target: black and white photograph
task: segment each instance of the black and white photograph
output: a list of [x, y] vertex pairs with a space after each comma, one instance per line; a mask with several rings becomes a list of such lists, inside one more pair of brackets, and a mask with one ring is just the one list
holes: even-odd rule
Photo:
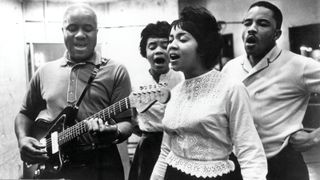
[[0, 50], [0, 180], [34, 179], [67, 180], [320, 180], [320, 0], [0, 0], [1, 43]]

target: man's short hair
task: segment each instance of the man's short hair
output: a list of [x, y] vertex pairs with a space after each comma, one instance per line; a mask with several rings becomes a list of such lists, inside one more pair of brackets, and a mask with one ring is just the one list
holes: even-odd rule
[[277, 29], [281, 29], [282, 21], [283, 21], [283, 17], [281, 11], [278, 7], [271, 3], [266, 1], [259, 1], [254, 3], [249, 7], [248, 11], [249, 10], [254, 7], [263, 7], [269, 9], [273, 12], [273, 16], [276, 21], [276, 27]]

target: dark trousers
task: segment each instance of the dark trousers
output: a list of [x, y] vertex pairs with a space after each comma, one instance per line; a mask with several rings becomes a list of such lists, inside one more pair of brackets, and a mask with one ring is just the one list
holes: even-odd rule
[[129, 180], [149, 180], [155, 164], [157, 160], [160, 153], [161, 144], [162, 140], [163, 133], [161, 132], [152, 132], [154, 133], [143, 132], [139, 143], [136, 149], [132, 165], [131, 166], [129, 174]]
[[114, 146], [103, 149], [99, 149], [89, 150], [83, 151], [78, 149], [71, 153], [70, 154], [70, 161], [65, 163], [62, 169], [57, 173], [51, 174], [53, 173], [46, 173], [39, 177], [39, 179], [59, 179], [61, 178], [75, 180], [106, 180], [104, 179], [113, 180], [124, 180], [124, 172], [120, 156], [116, 146]]
[[267, 180], [309, 180], [309, 176], [307, 167], [304, 161], [301, 153], [294, 150], [289, 144], [277, 155], [276, 156], [269, 159], [268, 160], [268, 171]]
[[[309, 176], [307, 167], [304, 161], [301, 153], [294, 150], [289, 144], [288, 146], [284, 148], [281, 152], [274, 157], [268, 159], [268, 169], [267, 180], [309, 180]], [[236, 170], [235, 170], [237, 177], [240, 172], [240, 166], [237, 160], [236, 156], [232, 155], [231, 154], [230, 159], [231, 160], [235, 163], [236, 169]], [[239, 171], [237, 171], [237, 167], [239, 168]], [[242, 180], [237, 178], [236, 178], [236, 180]]]
[[209, 178], [204, 178], [200, 177], [192, 176], [189, 174], [187, 174], [173, 167], [168, 165], [167, 168], [164, 180], [234, 180], [235, 174], [234, 176], [235, 171], [230, 172], [227, 174], [223, 174], [225, 175]]

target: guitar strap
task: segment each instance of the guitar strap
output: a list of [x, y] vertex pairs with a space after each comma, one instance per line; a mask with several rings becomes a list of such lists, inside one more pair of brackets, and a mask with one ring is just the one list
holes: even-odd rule
[[[85, 95], [86, 92], [90, 86], [90, 85], [96, 76], [102, 64], [103, 66], [106, 65], [108, 63], [109, 59], [103, 58], [101, 56], [101, 62], [95, 66], [87, 82], [87, 84], [80, 96], [76, 103], [77, 104], [67, 106], [75, 110], [79, 109], [79, 106], [82, 100]], [[53, 123], [49, 128], [48, 132], [50, 132], [55, 126], [58, 121], [58, 119], [55, 119]], [[36, 121], [38, 122], [37, 126], [43, 126], [39, 123], [44, 122], [45, 124], [45, 121]], [[67, 107], [64, 109], [65, 110]]]
[[82, 92], [78, 100], [75, 105], [75, 108], [78, 108], [79, 107], [82, 100], [86, 93], [86, 92], [94, 79], [96, 76], [101, 66], [102, 65], [106, 65], [108, 63], [109, 59], [103, 58], [101, 58], [101, 62], [99, 64], [95, 65], [95, 66], [87, 82], [87, 84], [83, 91]]

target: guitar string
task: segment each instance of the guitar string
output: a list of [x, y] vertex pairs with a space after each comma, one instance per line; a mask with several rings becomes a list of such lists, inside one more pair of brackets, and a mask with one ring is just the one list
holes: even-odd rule
[[[58, 133], [58, 144], [60, 145], [65, 143], [86, 132], [87, 132], [86, 126], [84, 122], [85, 121], [82, 121], [68, 128], [64, 131]], [[92, 118], [99, 117], [106, 121], [105, 118], [107, 114], [109, 119], [112, 117], [109, 115], [113, 112], [115, 116], [117, 112], [122, 112], [122, 111], [121, 107], [124, 103], [126, 107], [124, 110], [125, 110], [129, 109], [131, 105], [130, 104], [129, 97], [127, 97], [123, 99], [107, 108], [102, 110], [90, 117], [86, 118], [86, 120]], [[153, 90], [155, 91], [150, 91], [142, 93], [143, 94], [149, 93], [149, 101], [150, 99], [150, 96], [153, 92], [153, 98], [151, 98], [152, 99], [157, 99], [155, 98], [159, 95], [156, 94], [161, 91], [157, 90], [159, 91]], [[46, 143], [49, 148], [51, 145], [51, 138], [46, 138]], [[140, 98], [140, 102], [146, 100], [142, 98]], [[141, 93], [137, 93], [136, 95], [141, 95]], [[118, 102], [119, 106], [115, 106]], [[111, 108], [113, 111], [109, 112]]]
[[[108, 119], [109, 117], [110, 119], [112, 112], [114, 116], [117, 112], [121, 112], [121, 106], [126, 105], [126, 99], [128, 98], [125, 98], [107, 108], [102, 110], [92, 116], [91, 116], [85, 119], [95, 118], [98, 117], [105, 120], [106, 115], [108, 115]], [[70, 135], [73, 137], [69, 137], [72, 139], [81, 134], [75, 134], [74, 132], [77, 130], [74, 130], [79, 128], [72, 128], [74, 129], [70, 129], [70, 131], [68, 135]], [[81, 129], [83, 132], [83, 133], [87, 132], [86, 126], [84, 125], [83, 125]], [[78, 132], [81, 133], [82, 135], [82, 132]], [[117, 105], [118, 103], [118, 107]], [[84, 121], [80, 121], [82, 122]], [[83, 124], [85, 123], [81, 123]]]
[[[65, 130], [65, 131], [58, 133], [58, 144], [60, 145], [73, 139], [79, 135], [83, 134], [83, 133], [87, 132], [86, 126], [84, 122], [82, 121], [70, 127]], [[86, 118], [86, 120], [92, 118], [99, 117], [105, 121], [106, 121], [105, 118], [107, 114], [109, 120], [112, 116], [111, 117], [112, 112], [114, 115], [119, 112], [122, 112], [122, 108], [124, 104], [127, 107], [123, 109], [126, 110], [130, 108], [130, 104], [129, 97], [127, 97], [123, 99], [114, 104], [107, 108], [100, 111], [92, 116]], [[155, 95], [156, 91], [153, 91], [153, 99], [150, 95], [152, 93], [149, 93], [149, 97], [147, 100], [154, 99], [158, 95]], [[48, 138], [47, 141], [47, 143], [50, 147], [51, 143], [51, 138]], [[143, 101], [145, 101], [146, 97], [144, 100], [140, 100], [140, 102]], [[119, 104], [118, 105], [118, 106], [115, 105]], [[149, 92], [144, 92], [147, 93]]]
[[[84, 133], [87, 131], [86, 128], [84, 121], [82, 121], [70, 127], [65, 130], [65, 131], [58, 133], [58, 141], [59, 145], [63, 144], [73, 139], [79, 135]], [[105, 122], [105, 118], [107, 114], [109, 119], [111, 116], [112, 112], [115, 116], [115, 113], [121, 112], [122, 110], [121, 106], [124, 107], [125, 104], [125, 108], [123, 108], [125, 110], [130, 108], [130, 103], [127, 97], [112, 105], [107, 108], [102, 110], [90, 117], [86, 118], [86, 120], [92, 118], [99, 117], [103, 119]], [[45, 141], [47, 141], [47, 146], [50, 147], [51, 147], [51, 138], [49, 138]], [[115, 105], [118, 104], [118, 106]]]

